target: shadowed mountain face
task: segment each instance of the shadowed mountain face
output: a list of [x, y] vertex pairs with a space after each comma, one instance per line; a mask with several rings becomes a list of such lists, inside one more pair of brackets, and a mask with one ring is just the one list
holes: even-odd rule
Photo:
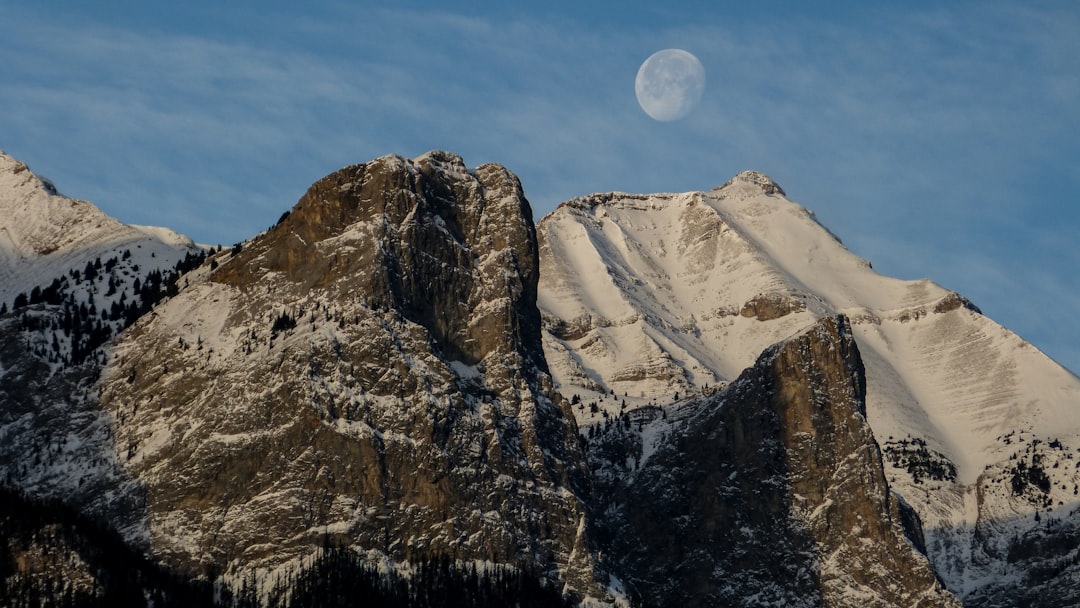
[[801, 335], [769, 349], [725, 390], [690, 406], [668, 440], [633, 474], [600, 490], [607, 503], [610, 552], [620, 572], [652, 606], [854, 606], [960, 605], [938, 582], [928, 561], [917, 549], [923, 536], [916, 516], [889, 491], [876, 442], [865, 419], [865, 375], [846, 317], [826, 318]]

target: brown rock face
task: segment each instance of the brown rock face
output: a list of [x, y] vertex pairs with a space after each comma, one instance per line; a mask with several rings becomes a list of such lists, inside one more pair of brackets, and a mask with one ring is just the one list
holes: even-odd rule
[[962, 308], [975, 312], [981, 313], [979, 308], [966, 298], [954, 292], [951, 292], [941, 300], [934, 305], [933, 312], [939, 314]]
[[582, 593], [594, 589], [593, 555], [585, 523], [589, 484], [575, 424], [545, 371], [540, 340], [540, 317], [536, 307], [537, 245], [529, 207], [516, 177], [496, 164], [467, 170], [459, 157], [438, 151], [412, 161], [392, 156], [343, 169], [317, 182], [282, 222], [235, 253], [223, 252], [189, 279], [189, 287], [127, 332], [102, 382], [102, 403], [118, 420], [116, 444], [127, 469], [145, 488], [152, 549], [170, 564], [188, 570], [242, 571], [251, 567], [272, 568], [312, 553], [325, 540], [398, 561], [445, 557], [516, 565]]
[[805, 303], [796, 297], [784, 294], [774, 293], [763, 293], [757, 295], [745, 303], [740, 310], [742, 317], [755, 318], [761, 321], [774, 320], [795, 312], [799, 312], [806, 309]]
[[863, 367], [845, 317], [826, 318], [802, 335], [766, 351], [737, 381], [705, 403], [668, 444], [661, 446], [623, 490], [616, 490], [608, 511], [614, 513], [611, 555], [622, 556], [615, 570], [634, 585], [647, 604], [661, 606], [756, 606], [777, 602], [793, 606], [959, 606], [958, 602], [942, 588], [928, 563], [908, 537], [919, 538], [917, 522], [888, 489], [878, 448], [865, 419]]
[[[486, 164], [470, 172], [460, 157], [449, 152], [432, 152], [414, 161], [391, 156], [343, 169], [316, 182], [289, 214], [262, 239], [239, 255], [239, 262], [223, 267], [214, 278], [232, 285], [246, 285], [265, 272], [282, 272], [301, 289], [328, 288], [338, 296], [357, 295], [369, 304], [393, 309], [429, 330], [446, 356], [472, 365], [496, 349], [518, 349], [540, 343], [540, 317], [535, 305], [539, 271], [532, 212], [516, 176], [497, 164]], [[532, 357], [533, 364], [542, 364], [543, 358]]]

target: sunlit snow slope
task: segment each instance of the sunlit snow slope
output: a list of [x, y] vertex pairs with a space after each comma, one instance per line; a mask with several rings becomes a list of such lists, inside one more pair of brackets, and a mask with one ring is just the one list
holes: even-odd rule
[[23, 163], [0, 151], [0, 303], [11, 305], [16, 295], [29, 292], [35, 287], [45, 288], [52, 279], [63, 276], [74, 269], [82, 270], [87, 262], [131, 250], [124, 266], [139, 266], [145, 269], [170, 266], [197, 248], [190, 239], [165, 228], [135, 226], [122, 223], [106, 214], [89, 202], [61, 196], [50, 182], [36, 175]]
[[[928, 535], [930, 556], [954, 592], [969, 593], [986, 583], [1006, 560], [1008, 535], [1020, 534], [1034, 526], [1037, 511], [1071, 512], [1079, 479], [1073, 455], [1080, 446], [1080, 379], [1016, 335], [981, 314], [968, 300], [928, 280], [904, 281], [879, 275], [866, 261], [851, 253], [805, 208], [788, 200], [780, 187], [761, 173], [743, 172], [715, 191], [674, 194], [597, 194], [568, 201], [540, 222], [541, 278], [539, 305], [545, 320], [545, 350], [553, 376], [566, 396], [587, 402], [606, 397], [597, 413], [579, 405], [575, 410], [583, 427], [600, 420], [604, 410], [652, 404], [667, 406], [734, 379], [768, 345], [789, 336], [824, 316], [842, 312], [852, 320], [868, 378], [868, 417], [887, 462], [893, 488], [919, 511]], [[973, 532], [977, 525], [998, 531], [984, 540]]]

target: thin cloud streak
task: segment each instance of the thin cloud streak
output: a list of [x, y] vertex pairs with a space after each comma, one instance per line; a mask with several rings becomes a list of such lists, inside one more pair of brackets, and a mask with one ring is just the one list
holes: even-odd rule
[[[415, 155], [437, 147], [460, 152], [471, 165], [496, 160], [519, 174], [538, 217], [566, 198], [600, 190], [675, 191], [714, 188], [742, 169], [765, 170], [883, 273], [912, 278], [925, 275], [978, 301], [998, 301], [1042, 345], [1056, 330], [1022, 313], [1029, 298], [1075, 300], [1078, 288], [1065, 281], [1077, 261], [1071, 241], [1010, 233], [1009, 226], [1038, 226], [1044, 217], [1069, 221], [1040, 190], [1067, 192], [1080, 185], [1080, 148], [1071, 135], [1080, 132], [1080, 41], [1080, 13], [1064, 8], [1052, 14], [1006, 4], [978, 4], [977, 9], [935, 8], [903, 13], [877, 8], [860, 8], [859, 28], [804, 14], [762, 22], [750, 20], [660, 26], [583, 24], [568, 18], [494, 17], [402, 9], [369, 10], [342, 4], [331, 16], [262, 17], [260, 39], [127, 30], [105, 23], [43, 22], [25, 9], [12, 9], [20, 27], [0, 25], [0, 104], [9, 115], [0, 124], [9, 153], [43, 149], [23, 158], [70, 194], [92, 200], [123, 221], [164, 223], [204, 241], [232, 243], [265, 228], [315, 180], [338, 167], [389, 153]], [[647, 118], [633, 100], [632, 74], [651, 51], [670, 46], [686, 48], [700, 57], [709, 73], [706, 97], [697, 112], [679, 123], [660, 125]], [[978, 271], [981, 266], [1020, 276], [1012, 286]], [[1077, 336], [1077, 320], [1065, 317], [1055, 333]], [[1080, 370], [1080, 350], [1058, 356]]]

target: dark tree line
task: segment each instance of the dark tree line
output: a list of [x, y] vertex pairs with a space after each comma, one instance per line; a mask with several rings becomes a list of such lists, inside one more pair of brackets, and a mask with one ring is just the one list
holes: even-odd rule
[[[408, 575], [381, 571], [352, 550], [341, 548], [326, 548], [306, 567], [273, 583], [267, 593], [259, 593], [254, 579], [246, 580], [234, 594], [220, 586], [215, 593], [215, 581], [187, 576], [165, 569], [128, 546], [116, 532], [61, 503], [29, 499], [16, 491], [0, 487], [0, 606], [7, 608], [182, 608], [444, 608], [461, 607], [484, 608], [562, 608], [576, 605], [556, 588], [534, 575], [514, 568], [495, 566], [479, 569], [473, 564], [461, 564], [444, 557], [418, 561]], [[92, 581], [88, 584], [78, 572], [89, 573]], [[72, 565], [71, 554], [83, 565]]]
[[[212, 585], [203, 581], [195, 581], [164, 570], [130, 548], [117, 533], [60, 503], [31, 500], [10, 489], [0, 488], [0, 606], [12, 608], [95, 608], [118, 607], [197, 608], [214, 606]], [[83, 565], [79, 569], [90, 575], [93, 583], [87, 584], [83, 576], [72, 576], [70, 569], [74, 567], [65, 556], [74, 554]]]
[[345, 548], [331, 548], [323, 550], [310, 566], [274, 586], [267, 604], [259, 604], [250, 585], [240, 590], [233, 604], [237, 608], [443, 608], [461, 607], [482, 608], [562, 608], [576, 605], [571, 599], [563, 597], [560, 590], [544, 582], [538, 577], [518, 569], [500, 566], [479, 569], [473, 564], [460, 564], [446, 557], [435, 558], [418, 562], [407, 576], [391, 572], [381, 572], [355, 552]]
[[904, 468], [912, 478], [914, 483], [920, 484], [926, 479], [940, 481], [944, 480], [953, 481], [957, 478], [956, 468], [944, 455], [927, 447], [926, 441], [920, 438], [909, 438], [893, 441], [891, 437], [883, 446], [884, 456], [895, 466]]
[[[117, 332], [127, 328], [161, 301], [178, 293], [178, 281], [181, 276], [202, 264], [207, 255], [205, 251], [190, 252], [169, 271], [152, 270], [141, 279], [136, 278], [132, 286], [133, 295], [129, 299], [126, 292], [111, 301], [107, 308], [98, 309], [92, 292], [86, 302], [77, 302], [71, 287], [86, 281], [92, 282], [108, 274], [107, 297], [116, 294], [118, 283], [113, 273], [119, 261], [114, 257], [102, 263], [100, 258], [88, 262], [82, 270], [73, 270], [65, 276], [54, 278], [47, 287], [34, 287], [29, 294], [21, 293], [14, 298], [12, 312], [31, 306], [41, 304], [60, 309], [51, 318], [24, 314], [21, 319], [23, 329], [29, 331], [52, 331], [62, 334], [70, 346], [70, 355], [64, 362], [76, 364], [83, 362]], [[59, 360], [61, 351], [60, 343], [54, 334], [51, 357]], [[8, 312], [5, 302], [0, 314]], [[130, 252], [125, 252], [123, 259], [130, 258]]]

